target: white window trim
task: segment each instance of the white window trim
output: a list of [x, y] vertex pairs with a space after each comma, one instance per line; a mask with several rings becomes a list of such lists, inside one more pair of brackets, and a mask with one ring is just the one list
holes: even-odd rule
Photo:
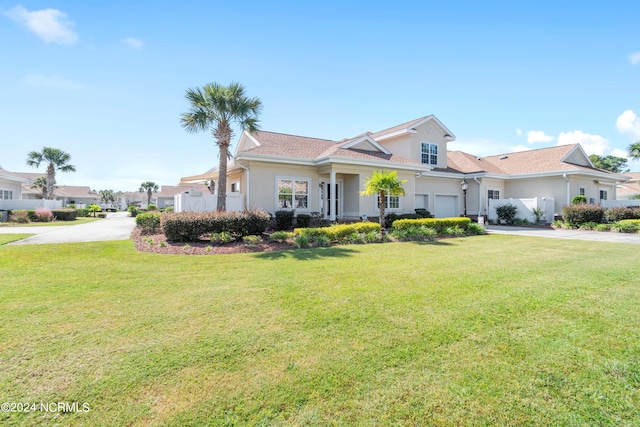
[[[0, 200], [13, 200], [14, 193], [14, 189], [0, 188]], [[8, 192], [10, 197], [6, 199], [4, 197], [4, 192]]]
[[587, 196], [586, 189], [584, 186], [580, 186], [579, 189], [579, 195], [584, 195], [585, 197]]
[[[440, 148], [438, 144], [436, 143], [425, 141], [421, 141], [420, 144], [420, 163], [422, 164], [431, 166], [436, 167], [439, 165], [440, 155]], [[423, 147], [426, 143], [429, 147], [429, 152], [428, 154], [429, 158], [429, 162], [427, 163], [423, 162], [422, 159], [423, 151]], [[436, 161], [435, 164], [431, 163], [431, 156], [433, 156], [431, 153], [431, 147], [432, 145], [436, 147], [437, 154], [436, 152], [435, 157]]]
[[[600, 203], [604, 200], [609, 200], [609, 189], [600, 187], [598, 191], [598, 203]], [[604, 192], [605, 192], [606, 196], [606, 198], [601, 198], [601, 193]]]
[[[397, 208], [390, 208], [386, 207], [385, 209], [385, 213], [393, 212], [394, 213], [403, 211], [403, 201], [404, 197], [402, 196], [396, 196], [394, 197], [398, 197], [399, 203], [399, 207]], [[379, 212], [378, 200], [378, 196], [377, 194], [374, 198], [374, 206], [375, 212]], [[389, 204], [389, 195], [386, 195], [387, 201], [387, 207]]]
[[499, 192], [499, 199], [502, 199], [503, 197], [503, 189], [495, 187], [487, 187], [486, 190], [486, 194], [487, 200], [490, 200], [489, 195], [489, 191], [495, 191]]
[[230, 191], [233, 192], [234, 192], [232, 189], [235, 183], [236, 187], [237, 185], [237, 190], [236, 192], [241, 192], [240, 181], [239, 180], [231, 182], [230, 187]]
[[[311, 212], [312, 188], [312, 179], [308, 177], [284, 176], [275, 176], [275, 211], [282, 210], [289, 210], [299, 212]], [[308, 193], [307, 194], [307, 208], [279, 208], [279, 182], [280, 180], [303, 181], [307, 182]], [[292, 201], [295, 201], [295, 187], [293, 190]]]

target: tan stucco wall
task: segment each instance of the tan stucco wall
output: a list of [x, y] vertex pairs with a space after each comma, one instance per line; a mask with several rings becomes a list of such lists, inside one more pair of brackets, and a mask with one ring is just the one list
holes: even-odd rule
[[554, 214], [560, 214], [563, 206], [567, 205], [566, 196], [566, 180], [562, 177], [550, 177], [546, 178], [539, 178], [512, 180], [505, 181], [505, 194], [501, 198], [530, 198], [537, 197], [554, 198]]
[[[421, 164], [421, 142], [426, 142], [438, 145], [438, 163], [436, 167], [441, 168], [447, 168], [447, 162], [446, 154], [447, 150], [447, 143], [444, 139], [444, 131], [434, 121], [429, 121], [417, 127], [417, 134], [410, 134], [388, 140], [380, 141], [381, 145], [391, 152], [400, 156], [405, 157]], [[430, 123], [432, 126], [432, 132], [428, 130]]]
[[[415, 180], [415, 194], [426, 194], [428, 198], [428, 210], [433, 214], [435, 213], [436, 205], [435, 199], [436, 195], [440, 195], [457, 196], [459, 203], [459, 214], [463, 214], [464, 204], [463, 192], [460, 184], [462, 180], [457, 178], [440, 178], [436, 177], [422, 176]], [[477, 199], [472, 199], [472, 193], [477, 193], [477, 190], [472, 190], [476, 184], [466, 180], [469, 184], [469, 188], [467, 192], [467, 214], [476, 214], [477, 208], [474, 211], [470, 209], [474, 200], [477, 205]]]

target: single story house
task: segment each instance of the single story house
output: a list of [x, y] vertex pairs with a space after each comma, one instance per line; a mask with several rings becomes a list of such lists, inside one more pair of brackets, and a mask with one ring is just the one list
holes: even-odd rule
[[28, 179], [16, 176], [0, 167], [0, 200], [18, 200], [22, 199], [22, 186], [31, 182]]
[[632, 173], [628, 173], [624, 174], [630, 180], [627, 182], [618, 184], [617, 189], [617, 199], [621, 200], [634, 199], [640, 198], [640, 172], [636, 172]]
[[[437, 217], [456, 217], [466, 212], [471, 216], [488, 214], [489, 199], [529, 198], [534, 197], [554, 199], [554, 213], [559, 214], [563, 206], [570, 203], [573, 196], [583, 194], [594, 203], [616, 197], [616, 184], [626, 181], [626, 177], [595, 168], [579, 144], [567, 145], [486, 157], [479, 157], [459, 151], [448, 151], [447, 144], [455, 139], [454, 134], [432, 114], [378, 132], [368, 132], [338, 141], [263, 131], [242, 134], [228, 169], [227, 192], [241, 193], [245, 207], [258, 207], [272, 213], [278, 210], [293, 210], [297, 213], [319, 212], [327, 219], [373, 217], [379, 214], [376, 197], [361, 197], [365, 179], [375, 170], [396, 170], [400, 179], [406, 180], [404, 197], [387, 197], [387, 212], [412, 213], [419, 208], [427, 209]], [[183, 183], [218, 181], [217, 168], [204, 174], [181, 178]], [[467, 188], [463, 190], [462, 181]]]

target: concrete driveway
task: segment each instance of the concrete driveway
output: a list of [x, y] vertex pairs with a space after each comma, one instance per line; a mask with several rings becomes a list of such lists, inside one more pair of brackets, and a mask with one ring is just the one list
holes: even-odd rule
[[623, 243], [640, 244], [640, 234], [635, 234], [611, 232], [604, 232], [580, 230], [572, 230], [545, 228], [523, 227], [489, 225], [486, 228], [489, 234], [505, 234], [530, 237], [540, 237], [566, 239], [596, 241], [618, 243]]
[[106, 219], [78, 225], [64, 226], [30, 227], [14, 227], [0, 228], [0, 234], [36, 234], [36, 235], [14, 242], [8, 244], [10, 245], [43, 244], [52, 243], [91, 242], [98, 241], [121, 240], [128, 240], [135, 225], [135, 218], [129, 217], [127, 212], [118, 212], [114, 213], [108, 213]]

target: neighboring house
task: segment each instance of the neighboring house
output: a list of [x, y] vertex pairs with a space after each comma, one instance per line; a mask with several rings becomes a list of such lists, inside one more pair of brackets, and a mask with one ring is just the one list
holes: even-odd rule
[[625, 183], [618, 184], [617, 189], [617, 199], [621, 200], [630, 199], [640, 198], [640, 172], [636, 172], [630, 173], [623, 174], [630, 180]]
[[[583, 194], [596, 203], [603, 199], [616, 199], [616, 183], [627, 180], [624, 176], [594, 168], [584, 150], [577, 144], [480, 158], [460, 151], [449, 152], [446, 145], [456, 138], [435, 116], [430, 115], [374, 133], [367, 132], [352, 138], [335, 141], [263, 131], [243, 133], [228, 168], [228, 192], [241, 193], [245, 207], [258, 207], [273, 213], [278, 210], [294, 210], [298, 213], [320, 212], [325, 218], [358, 218], [364, 215], [372, 217], [379, 215], [377, 197], [361, 197], [365, 179], [375, 170], [396, 170], [400, 179], [404, 179], [405, 197], [387, 197], [387, 212], [412, 213], [418, 208], [427, 209], [438, 218], [463, 215], [465, 203], [470, 216], [487, 215], [488, 199], [523, 198], [554, 198], [554, 211], [559, 214], [563, 206], [570, 203], [572, 196]], [[204, 174], [182, 178], [183, 183], [218, 181], [217, 169]], [[461, 187], [463, 179], [468, 185], [466, 197]]]
[[28, 179], [16, 176], [0, 167], [0, 200], [18, 200], [22, 199], [22, 185], [31, 183]]
[[[191, 191], [198, 191], [206, 194], [210, 194], [210, 190], [206, 185], [197, 183], [185, 184], [181, 183], [180, 185], [174, 186], [162, 185], [160, 191], [156, 193], [154, 193], [151, 200], [159, 209], [163, 209], [169, 206], [174, 206], [175, 195]], [[145, 201], [146, 204], [146, 193], [144, 193]]]

